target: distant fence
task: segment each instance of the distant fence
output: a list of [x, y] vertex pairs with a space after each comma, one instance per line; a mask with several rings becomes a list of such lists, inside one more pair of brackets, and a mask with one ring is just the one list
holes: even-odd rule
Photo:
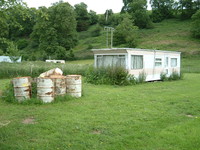
[[182, 67], [181, 70], [181, 72], [186, 73], [200, 73], [200, 67]]

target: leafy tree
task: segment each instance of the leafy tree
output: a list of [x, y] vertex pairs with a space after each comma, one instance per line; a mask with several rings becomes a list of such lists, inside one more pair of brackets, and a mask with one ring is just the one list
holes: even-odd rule
[[151, 5], [152, 9], [152, 15], [151, 15], [153, 22], [159, 22], [165, 19], [172, 18], [173, 16], [173, 10], [174, 0], [150, 0]]
[[27, 47], [29, 43], [28, 44], [28, 40], [24, 39], [19, 39], [16, 43], [19, 49], [21, 50]]
[[13, 42], [9, 42], [8, 45], [7, 50], [7, 54], [13, 62], [16, 62], [20, 57], [20, 52], [17, 47]]
[[122, 12], [127, 12], [131, 15], [133, 20], [134, 20], [135, 25], [139, 27], [140, 28], [152, 28], [153, 26], [150, 18], [147, 12], [147, 4], [146, 6], [147, 2], [146, 0], [133, 0], [135, 1], [131, 0], [124, 0], [124, 6], [122, 10]]
[[69, 52], [69, 54], [67, 56], [68, 60], [74, 60], [75, 58], [75, 56], [73, 51], [72, 48]]
[[19, 59], [20, 55], [20, 52], [17, 47], [15, 43], [14, 42], [9, 40], [5, 38], [0, 38], [0, 55], [4, 55], [2, 54], [9, 56], [10, 56], [11, 60], [15, 62], [15, 61]]
[[[192, 15], [196, 12], [197, 9], [196, 8], [198, 8], [198, 0], [196, 3], [192, 0], [180, 0], [179, 2], [181, 10], [181, 19], [190, 19]], [[195, 8], [195, 4], [197, 4], [197, 7]]]
[[90, 18], [89, 14], [87, 10], [87, 5], [85, 3], [81, 2], [80, 4], [77, 4], [73, 7], [75, 7], [76, 16], [77, 24], [77, 31], [86, 31], [88, 28], [90, 24]]
[[54, 5], [47, 9], [46, 7], [41, 7], [38, 11], [38, 16], [36, 20], [36, 23], [34, 27], [33, 32], [31, 35], [32, 39], [38, 44], [41, 51], [45, 51], [46, 55], [51, 56], [55, 55], [56, 56], [60, 58], [62, 57], [58, 54], [58, 52], [62, 52], [62, 54], [66, 54], [63, 52], [72, 48], [76, 45], [77, 41], [76, 24], [75, 13], [73, 8], [69, 3], [59, 2], [60, 3], [55, 3]]
[[126, 44], [127, 46], [132, 47], [136, 47], [137, 42], [136, 44], [137, 33], [138, 27], [133, 25], [132, 20], [131, 21], [130, 17], [125, 17], [121, 23], [116, 27], [114, 34], [114, 45]]
[[200, 10], [196, 12], [192, 17], [193, 22], [192, 23], [192, 27], [191, 31], [194, 37], [196, 38], [200, 38]]
[[194, 0], [194, 4], [197, 11], [198, 10], [200, 9], [200, 0], [196, 0], [195, 2]]
[[22, 0], [1, 0], [0, 3], [0, 9], [4, 9], [14, 5], [17, 4], [22, 4]]
[[0, 38], [8, 38], [10, 33], [11, 33], [10, 30], [12, 27], [13, 26], [21, 28], [20, 27], [20, 23], [18, 22], [17, 21], [15, 17], [13, 17], [13, 14], [11, 10], [16, 10], [17, 5], [18, 6], [22, 6], [23, 4], [22, 5], [21, 1], [17, 0], [3, 0], [1, 1], [0, 2], [0, 25], [1, 23], [0, 28]]
[[103, 14], [99, 16], [99, 24], [103, 26], [110, 26], [114, 27], [118, 25], [121, 21], [122, 20], [121, 18], [121, 14], [119, 13], [113, 13], [112, 9], [108, 9], [110, 10], [105, 10], [107, 11]]
[[35, 16], [36, 10], [34, 9], [30, 9], [25, 5], [18, 4], [14, 6], [13, 6], [6, 10], [8, 11], [6, 12], [9, 19], [8, 18], [9, 32], [9, 39], [15, 39], [19, 37], [27, 36], [27, 37], [31, 34], [33, 26], [34, 26], [35, 22]]
[[0, 18], [0, 38], [7, 38], [9, 34], [9, 26], [7, 22], [6, 17], [3, 17], [1, 13]]
[[122, 13], [129, 12], [130, 7], [129, 6], [131, 2], [132, 4], [133, 0], [123, 0], [124, 6], [123, 6], [121, 11]]
[[89, 14], [90, 20], [90, 25], [93, 25], [98, 23], [98, 16], [95, 11], [90, 10]]
[[57, 46], [56, 48], [55, 55], [57, 59], [64, 59], [65, 60], [67, 56], [66, 53], [66, 49], [65, 48], [61, 46]]
[[77, 25], [75, 17], [75, 13], [73, 7], [68, 3], [63, 3], [61, 2], [49, 8], [49, 13], [50, 17], [49, 20], [52, 27], [56, 30], [58, 43], [59, 43], [59, 46], [61, 46], [68, 50], [72, 48], [76, 45], [77, 41], [77, 36], [76, 27]]
[[8, 39], [4, 38], [0, 38], [0, 49], [4, 52], [2, 53], [6, 54], [9, 41]]
[[3, 52], [4, 51], [0, 49], [0, 56], [4, 54]]

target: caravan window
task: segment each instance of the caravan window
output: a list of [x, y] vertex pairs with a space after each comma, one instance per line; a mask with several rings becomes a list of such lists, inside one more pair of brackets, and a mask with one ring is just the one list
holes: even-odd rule
[[132, 55], [131, 58], [131, 69], [143, 69], [143, 55]]
[[155, 66], [157, 67], [161, 67], [162, 65], [162, 58], [155, 58]]
[[125, 68], [125, 55], [97, 55], [97, 67], [101, 67], [116, 66], [121, 66]]
[[171, 58], [171, 67], [177, 67], [177, 58]]

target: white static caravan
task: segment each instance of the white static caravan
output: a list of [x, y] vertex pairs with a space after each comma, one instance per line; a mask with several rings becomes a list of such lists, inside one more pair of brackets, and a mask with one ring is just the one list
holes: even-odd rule
[[129, 72], [131, 74], [138, 78], [140, 74], [144, 73], [146, 76], [146, 81], [149, 81], [160, 80], [160, 77], [161, 73], [165, 73], [168, 77], [174, 72], [176, 72], [180, 75], [180, 58], [181, 52], [170, 51], [154, 50], [147, 49], [131, 48], [113, 48], [111, 49], [93, 49], [95, 64], [94, 62], [95, 67], [99, 67], [116, 66], [122, 66], [126, 68]]
[[[8, 56], [0, 56], [0, 62], [5, 62], [14, 63], [10, 57]], [[17, 62], [21, 62], [22, 61], [22, 57], [21, 56], [18, 58], [19, 59], [15, 61]]]

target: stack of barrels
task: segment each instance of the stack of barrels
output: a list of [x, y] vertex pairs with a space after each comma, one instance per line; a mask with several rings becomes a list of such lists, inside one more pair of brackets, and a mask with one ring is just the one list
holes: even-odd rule
[[[52, 75], [48, 77], [40, 77], [36, 79], [37, 87], [37, 98], [42, 100], [44, 103], [48, 103], [53, 101], [56, 96], [61, 96], [67, 94], [73, 97], [79, 98], [82, 94], [82, 82], [81, 75], [69, 75], [65, 76], [59, 75]], [[19, 101], [23, 101], [23, 100], [31, 98], [31, 78], [29, 77], [17, 77], [19, 78], [14, 78], [13, 81], [14, 90], [15, 98]]]

